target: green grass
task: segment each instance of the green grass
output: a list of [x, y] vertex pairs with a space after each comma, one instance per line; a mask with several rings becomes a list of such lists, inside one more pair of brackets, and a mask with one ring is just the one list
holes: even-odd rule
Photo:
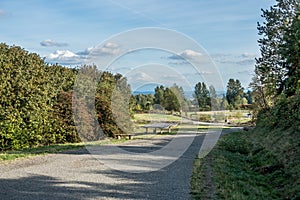
[[221, 199], [281, 199], [279, 191], [270, 182], [270, 177], [267, 176], [259, 171], [259, 168], [262, 167], [274, 159], [273, 155], [271, 156], [258, 166], [254, 167], [256, 165], [258, 157], [253, 157], [251, 154], [254, 149], [252, 143], [249, 143], [245, 133], [237, 132], [239, 133], [232, 133], [221, 139], [218, 146], [211, 154], [213, 162], [212, 166], [214, 174], [214, 183], [217, 189], [216, 196]]
[[121, 140], [110, 138], [106, 139], [93, 142], [79, 143], [56, 144], [55, 144], [47, 146], [40, 146], [32, 148], [25, 149], [19, 150], [14, 150], [2, 152], [0, 152], [0, 162], [9, 161], [14, 160], [20, 158], [24, 158], [52, 153], [57, 153], [70, 150], [74, 150], [83, 148], [86, 146], [100, 145], [111, 144], [115, 144], [122, 143], [128, 141], [128, 139], [124, 138], [119, 139]]
[[191, 179], [191, 186], [192, 186], [191, 190], [191, 194], [193, 199], [203, 199], [207, 200], [210, 199], [214, 199], [214, 189], [212, 184], [211, 173], [211, 166], [210, 160], [206, 160], [206, 162], [202, 162], [204, 161], [198, 157], [194, 160], [194, 164], [193, 173]]
[[226, 118], [227, 119], [232, 123], [245, 123], [251, 121], [251, 118], [248, 118], [247, 114], [249, 113], [249, 110], [233, 110], [231, 111], [227, 110], [224, 110], [220, 111], [210, 111], [192, 112], [188, 112], [186, 116], [194, 120], [205, 121], [209, 121], [224, 122]]
[[[299, 138], [295, 136], [300, 133], [293, 129], [287, 130], [270, 130], [258, 128], [250, 132], [241, 132], [231, 133], [224, 136], [219, 140], [217, 145], [205, 158], [201, 159], [197, 158], [194, 163], [194, 170], [191, 183], [192, 187], [192, 195], [194, 199], [271, 199], [296, 199], [300, 198], [300, 171]], [[212, 174], [211, 179], [215, 189], [214, 194], [214, 198], [211, 198], [213, 192], [205, 180], [209, 178], [207, 172], [207, 168], [211, 168]]]
[[[177, 134], [178, 131], [182, 132], [187, 131], [194, 131], [205, 132], [211, 129], [228, 129], [232, 128], [228, 126], [223, 126], [219, 125], [215, 126], [209, 125], [202, 125], [184, 124], [178, 124], [177, 126], [171, 129], [171, 133], [168, 133], [167, 130], [163, 130], [163, 134], [166, 135], [173, 135]], [[135, 126], [134, 133], [137, 134], [144, 134], [145, 132], [145, 128], [143, 128], [143, 125], [145, 125], [145, 123], [136, 123]], [[148, 129], [149, 133], [152, 133], [153, 130], [152, 129]]]
[[29, 157], [32, 156], [41, 155], [49, 153], [56, 153], [69, 150], [83, 148], [85, 144], [81, 143], [75, 143], [73, 144], [58, 144], [46, 146], [42, 146], [31, 148], [20, 150], [9, 151], [1, 152], [0, 155], [0, 161], [13, 160], [19, 158]]
[[162, 122], [160, 121], [169, 122], [179, 122], [183, 119], [180, 117], [171, 115], [161, 114], [144, 113], [142, 114], [135, 114], [134, 116], [134, 120], [138, 122]]
[[[247, 110], [235, 110], [233, 111], [209, 111], [193, 112], [189, 112], [187, 113], [187, 117], [194, 120], [208, 122], [213, 120], [217, 122], [224, 122], [226, 117], [232, 123], [237, 124], [242, 123], [246, 123], [252, 120], [245, 115], [250, 112]], [[140, 114], [140, 113], [134, 115], [134, 121], [136, 124], [140, 124], [142, 125], [147, 123], [164, 122], [168, 122], [179, 123], [182, 121], [182, 117], [169, 114], [144, 113]]]

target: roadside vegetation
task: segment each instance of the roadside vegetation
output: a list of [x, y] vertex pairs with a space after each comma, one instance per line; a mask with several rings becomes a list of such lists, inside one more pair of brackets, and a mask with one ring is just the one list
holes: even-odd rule
[[53, 144], [45, 146], [37, 146], [35, 147], [18, 150], [9, 150], [1, 152], [0, 153], [0, 163], [3, 162], [12, 161], [20, 158], [24, 158], [41, 155], [64, 152], [72, 150], [76, 150], [84, 148], [87, 146], [101, 145], [114, 144], [123, 143], [128, 141], [128, 139], [124, 138], [119, 139], [111, 138], [107, 138], [98, 141], [88, 142], [69, 143], [61, 144]]
[[261, 50], [261, 57], [256, 60], [255, 74], [251, 84], [254, 98], [253, 113], [256, 119], [256, 127], [252, 130], [226, 134], [222, 136], [215, 148], [204, 158], [195, 158], [194, 170], [191, 182], [192, 188], [191, 192], [194, 199], [296, 199], [300, 199], [300, 73], [299, 69], [300, 53], [300, 5], [298, 1], [292, 0], [277, 0], [275, 5], [268, 10], [262, 10], [265, 21], [258, 24], [259, 34], [262, 38], [258, 40]]
[[84, 144], [82, 143], [69, 143], [67, 144], [55, 144], [47, 146], [41, 146], [33, 148], [29, 148], [20, 150], [10, 150], [3, 152], [0, 153], [0, 163], [4, 161], [9, 161], [14, 160], [20, 158], [24, 158], [33, 156], [42, 155], [50, 153], [58, 153], [63, 151], [79, 149], [84, 147]]
[[[194, 165], [194, 171], [192, 179], [192, 194], [195, 199], [296, 199], [300, 198], [300, 136], [300, 94], [283, 101], [267, 112], [261, 113], [255, 129], [250, 131], [237, 132], [224, 135], [219, 141], [216, 147], [203, 159], [196, 158]], [[208, 167], [212, 174], [207, 173]], [[206, 176], [211, 176], [211, 182], [207, 181], [210, 178]]]

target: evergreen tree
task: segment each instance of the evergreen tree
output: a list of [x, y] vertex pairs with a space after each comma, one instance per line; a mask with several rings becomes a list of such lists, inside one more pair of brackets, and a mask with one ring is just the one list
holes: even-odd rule
[[171, 111], [180, 111], [180, 104], [179, 100], [176, 95], [172, 90], [173, 89], [167, 88], [166, 88], [164, 92], [164, 103], [163, 105], [166, 110]]
[[252, 93], [249, 89], [245, 94], [244, 96], [247, 100], [247, 104], [252, 104], [253, 100], [252, 99]]
[[159, 105], [163, 105], [164, 101], [164, 90], [165, 90], [163, 85], [159, 86], [158, 85], [155, 89], [155, 95], [154, 93], [155, 100], [154, 98], [154, 103]]
[[175, 95], [179, 103], [179, 107], [177, 108], [178, 112], [179, 110], [184, 111], [188, 111], [188, 106], [187, 101], [184, 95], [184, 91], [183, 88], [178, 86], [178, 85], [175, 84], [171, 87], [170, 88], [171, 90]]
[[136, 96], [135, 94], [135, 99], [136, 105], [135, 110], [138, 111], [149, 111], [151, 108], [154, 102], [154, 96], [151, 94], [146, 94], [148, 95], [142, 94], [137, 94]]
[[229, 105], [227, 99], [225, 95], [224, 94], [221, 101], [220, 108], [221, 110], [225, 110], [228, 109]]
[[130, 109], [131, 95], [131, 91], [130, 87], [127, 82], [126, 78], [119, 74], [114, 75], [109, 72], [100, 72], [100, 78], [97, 84], [96, 90], [95, 103], [97, 118], [102, 130], [103, 130], [106, 135], [113, 137], [117, 134], [131, 133], [132, 129], [132, 122], [130, 121], [132, 113], [130, 113], [131, 107]]
[[293, 86], [297, 80], [298, 75], [295, 78], [293, 75], [294, 73], [298, 74], [297, 70], [297, 53], [299, 44], [297, 38], [297, 33], [296, 29], [298, 29], [297, 20], [298, 16], [296, 16], [295, 11], [299, 4], [298, 0], [276, 0], [277, 4], [273, 6], [268, 10], [262, 10], [262, 17], [266, 19], [262, 24], [258, 22], [258, 30], [261, 37], [258, 41], [261, 53], [261, 58], [256, 59], [255, 74], [252, 81], [251, 86], [257, 97], [259, 104], [264, 107], [268, 107], [275, 97], [286, 90], [290, 93], [293, 94], [295, 90]]
[[210, 103], [209, 90], [207, 88], [206, 84], [203, 82], [198, 82], [195, 86], [195, 90], [194, 92], [195, 98], [198, 103], [199, 108], [202, 110], [206, 110], [210, 107]]
[[219, 108], [217, 96], [216, 91], [213, 85], [210, 85], [209, 88], [209, 92], [210, 102], [212, 110], [219, 110]]
[[291, 26], [292, 27], [286, 27], [285, 30], [283, 38], [284, 42], [279, 48], [279, 52], [285, 60], [285, 69], [286, 67], [285, 78], [283, 84], [285, 94], [288, 96], [294, 95], [297, 91], [297, 87], [300, 81], [300, 26], [300, 8], [298, 7], [299, 8], [295, 11], [295, 15], [292, 21]]
[[229, 81], [227, 85], [226, 99], [227, 99], [229, 105], [230, 105], [234, 108], [238, 108], [238, 105], [242, 103], [243, 93], [244, 95], [243, 88], [239, 80], [229, 79]]
[[[166, 110], [171, 111], [180, 111], [185, 102], [186, 101], [184, 96], [183, 89], [175, 84], [171, 87], [166, 87], [166, 88], [162, 85], [155, 88], [154, 100], [154, 104], [158, 104], [165, 108]], [[151, 103], [151, 101], [148, 102]]]

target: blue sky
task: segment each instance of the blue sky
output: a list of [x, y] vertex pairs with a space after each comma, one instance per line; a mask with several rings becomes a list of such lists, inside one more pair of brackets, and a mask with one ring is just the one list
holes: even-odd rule
[[[173, 30], [183, 34], [198, 43], [213, 60], [225, 85], [229, 78], [236, 78], [240, 79], [244, 87], [248, 87], [254, 68], [254, 58], [260, 55], [257, 43], [258, 36], [256, 27], [258, 21], [262, 21], [260, 8], [269, 8], [275, 0], [193, 0], [181, 1], [177, 0], [167, 1], [155, 0], [151, 1], [139, 0], [124, 1], [118, 0], [91, 0], [87, 1], [81, 0], [0, 0], [0, 42], [4, 42], [10, 45], [18, 45], [32, 52], [38, 53], [50, 63], [58, 63], [70, 66], [80, 65], [85, 62], [89, 55], [96, 52], [102, 55], [115, 54], [125, 45], [125, 41], [117, 43], [107, 41], [116, 35], [125, 31], [145, 27], [155, 27]], [[157, 66], [161, 65], [169, 69], [159, 74], [165, 73], [176, 64], [175, 74], [183, 74], [188, 69], [188, 65], [179, 62], [170, 52], [155, 51], [137, 51], [135, 56], [127, 55], [114, 62], [110, 68], [111, 71], [127, 74], [134, 74], [131, 78], [131, 83], [136, 88], [156, 81], [155, 79], [142, 83], [141, 80], [150, 76], [158, 76], [147, 71], [152, 68], [158, 70]], [[201, 55], [196, 50], [187, 49], [180, 52], [172, 52], [184, 57]], [[201, 79], [199, 77], [191, 77], [190, 86]], [[181, 79], [173, 80], [180, 85]], [[209, 71], [201, 71], [202, 75]], [[130, 42], [135, 42], [133, 37]], [[139, 74], [132, 73], [137, 71]], [[124, 68], [128, 70], [123, 72]]]

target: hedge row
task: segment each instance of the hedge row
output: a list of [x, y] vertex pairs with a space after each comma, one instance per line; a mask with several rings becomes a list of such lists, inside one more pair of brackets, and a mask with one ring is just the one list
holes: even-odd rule
[[[98, 72], [95, 66], [84, 66], [80, 68], [69, 68], [57, 65], [49, 65], [37, 54], [28, 52], [17, 46], [11, 46], [1, 43], [0, 46], [0, 150], [18, 149], [31, 147], [39, 145], [47, 145], [55, 143], [78, 142], [83, 138], [77, 134], [73, 117], [73, 113], [72, 100], [74, 92], [73, 88], [77, 75], [87, 70], [96, 71], [98, 76], [97, 93], [91, 98], [96, 99], [96, 114], [86, 109], [86, 100], [83, 96], [78, 99], [79, 103], [78, 109], [81, 110], [81, 124], [84, 124], [79, 129], [84, 127], [87, 135], [83, 136], [95, 140], [95, 137], [88, 137], [99, 133], [98, 121], [106, 135], [113, 136], [117, 133], [125, 131], [118, 127], [118, 123], [114, 120], [112, 109], [111, 98], [112, 94], [115, 90], [117, 83], [124, 80], [121, 75], [114, 75], [108, 72]], [[122, 90], [131, 91], [125, 80]], [[89, 115], [95, 118], [94, 124], [87, 120]], [[78, 117], [76, 125], [80, 124]]]

